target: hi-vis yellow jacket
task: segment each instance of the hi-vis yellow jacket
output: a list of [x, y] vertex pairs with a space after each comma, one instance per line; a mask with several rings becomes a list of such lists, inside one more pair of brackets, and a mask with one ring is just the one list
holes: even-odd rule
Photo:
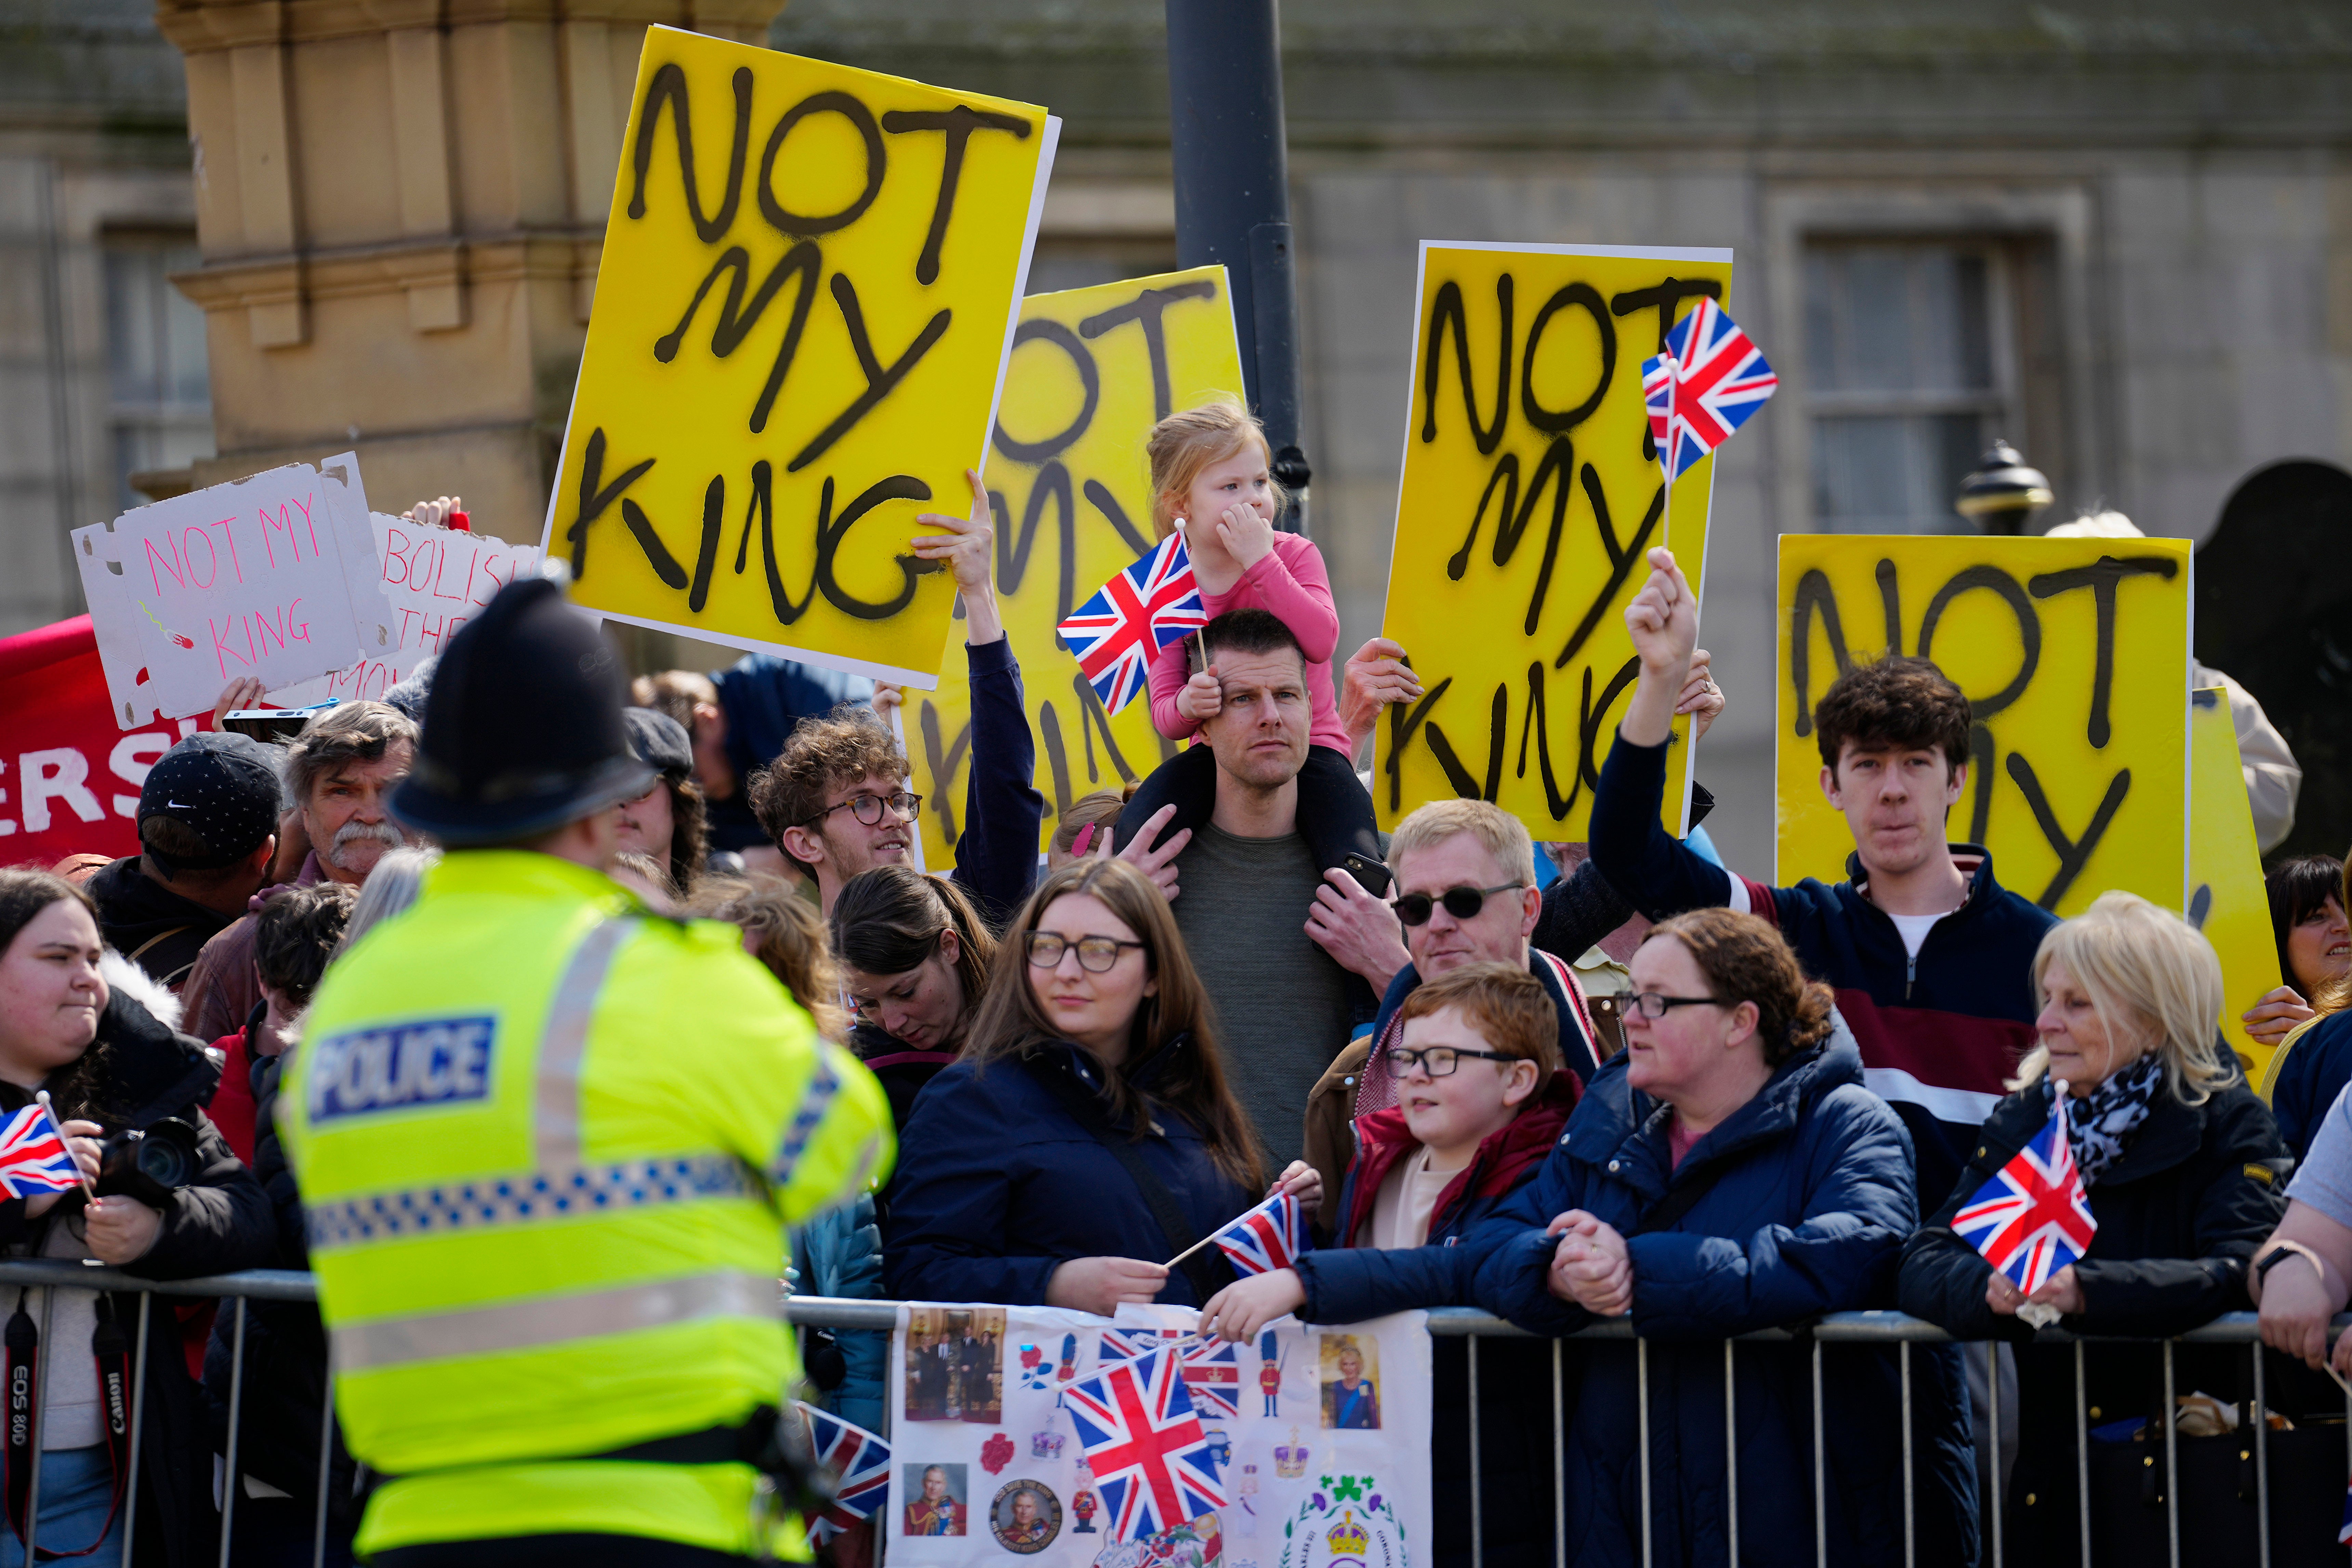
[[783, 1399], [797, 1360], [779, 1310], [784, 1226], [851, 1197], [885, 1172], [894, 1149], [887, 1099], [868, 1072], [815, 1031], [728, 926], [651, 917], [602, 874], [540, 853], [454, 852], [428, 873], [415, 909], [378, 928], [328, 972], [281, 1090], [279, 1122], [300, 1185], [349, 1449], [391, 1480], [371, 1500], [357, 1542], [361, 1554], [425, 1542], [575, 1531], [643, 1536], [748, 1555], [758, 1550], [753, 1470], [741, 1464], [679, 1465], [580, 1458], [735, 1423]]

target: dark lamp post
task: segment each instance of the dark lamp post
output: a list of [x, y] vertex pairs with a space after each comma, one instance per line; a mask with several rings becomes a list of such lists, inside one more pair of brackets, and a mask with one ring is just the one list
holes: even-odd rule
[[2044, 474], [2026, 465], [2022, 455], [2003, 439], [1998, 439], [1980, 459], [1980, 466], [1964, 479], [1955, 499], [1956, 510], [1989, 534], [2015, 536], [2022, 533], [2032, 514], [2052, 504], [2054, 497]]

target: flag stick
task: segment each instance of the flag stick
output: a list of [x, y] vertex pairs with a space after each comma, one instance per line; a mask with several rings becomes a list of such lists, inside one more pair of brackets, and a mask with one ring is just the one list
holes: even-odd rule
[[[58, 1131], [61, 1141], [65, 1140], [62, 1124], [54, 1109], [49, 1093], [46, 1090], [37, 1091], [36, 1098]], [[94, 1202], [97, 1198], [92, 1183], [75, 1160], [74, 1164], [75, 1172], [88, 1200]], [[68, 1145], [68, 1157], [72, 1153]]]
[[1222, 1230], [1199, 1241], [1162, 1265], [1163, 1268], [1171, 1268], [1192, 1256], [1212, 1244], [1216, 1234], [1221, 1234]]

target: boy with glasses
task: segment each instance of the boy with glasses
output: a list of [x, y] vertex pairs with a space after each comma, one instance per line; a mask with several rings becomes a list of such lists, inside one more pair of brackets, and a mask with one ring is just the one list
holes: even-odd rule
[[[1396, 1105], [1355, 1119], [1354, 1151], [1336, 1205], [1327, 1203], [1335, 1245], [1303, 1255], [1293, 1268], [1249, 1277], [1222, 1291], [1202, 1309], [1202, 1329], [1244, 1343], [1286, 1312], [1308, 1322], [1346, 1323], [1403, 1310], [1468, 1303], [1473, 1250], [1456, 1244], [1539, 1171], [1582, 1091], [1579, 1079], [1558, 1066], [1559, 1026], [1550, 990], [1523, 963], [1465, 962], [1415, 987], [1398, 1003], [1402, 1037], [1388, 1054], [1399, 1092]], [[1536, 1341], [1483, 1341], [1479, 1364], [1486, 1543], [1492, 1561], [1528, 1561], [1549, 1547], [1551, 1487], [1534, 1467], [1549, 1447], [1524, 1440], [1550, 1418], [1550, 1347]], [[1463, 1342], [1438, 1340], [1440, 1401], [1433, 1429], [1457, 1432], [1468, 1417]], [[1466, 1445], [1433, 1446], [1433, 1480], [1441, 1495], [1461, 1497], [1470, 1490]], [[1438, 1542], [1439, 1560], [1467, 1553], [1465, 1518], [1441, 1524], [1466, 1539]]]
[[1528, 973], [1549, 997], [1555, 1020], [1554, 1059], [1580, 1085], [1600, 1068], [1598, 1035], [1570, 964], [1530, 945], [1544, 905], [1533, 880], [1533, 845], [1525, 825], [1490, 803], [1456, 799], [1424, 805], [1402, 821], [1390, 839], [1389, 862], [1398, 892], [1393, 906], [1411, 962], [1391, 981], [1370, 1032], [1340, 1053], [1310, 1093], [1306, 1118], [1305, 1158], [1323, 1174], [1327, 1191], [1337, 1191], [1353, 1150], [1349, 1127], [1357, 1118], [1398, 1105], [1398, 1079], [1390, 1056], [1401, 1041], [1404, 1004], [1424, 984], [1475, 963], [1504, 963]]

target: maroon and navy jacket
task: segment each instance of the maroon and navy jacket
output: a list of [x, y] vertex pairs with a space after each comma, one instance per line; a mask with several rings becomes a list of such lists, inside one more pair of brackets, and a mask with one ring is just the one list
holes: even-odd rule
[[1728, 905], [1773, 920], [1790, 942], [1808, 974], [1831, 985], [1861, 1051], [1866, 1086], [1893, 1106], [1909, 1131], [1916, 1150], [1920, 1209], [1931, 1213], [1950, 1194], [1975, 1148], [1979, 1125], [2007, 1094], [2004, 1084], [2034, 1040], [2031, 961], [2055, 917], [1996, 883], [1990, 855], [1979, 846], [1953, 846], [1954, 863], [1970, 879], [1966, 902], [1931, 927], [1915, 961], [1892, 920], [1865, 896], [1859, 858], [1848, 857], [1848, 879], [1832, 886], [1810, 878], [1792, 888], [1775, 888], [1728, 873], [1672, 838], [1659, 822], [1667, 747], [1632, 746], [1620, 735], [1602, 768], [1589, 829], [1592, 859], [1611, 886], [1653, 921], [1699, 907]]
[[1332, 1247], [1305, 1253], [1295, 1265], [1307, 1299], [1298, 1314], [1303, 1321], [1350, 1322], [1412, 1308], [1470, 1304], [1467, 1288], [1475, 1260], [1457, 1244], [1473, 1226], [1488, 1216], [1542, 1165], [1582, 1092], [1576, 1075], [1555, 1069], [1539, 1097], [1524, 1106], [1511, 1122], [1482, 1142], [1471, 1163], [1442, 1191], [1432, 1210], [1427, 1246], [1383, 1251], [1354, 1247], [1353, 1239], [1371, 1217], [1381, 1185], [1398, 1163], [1419, 1149], [1399, 1107], [1359, 1116], [1353, 1123], [1356, 1149], [1333, 1212], [1340, 1217]]

